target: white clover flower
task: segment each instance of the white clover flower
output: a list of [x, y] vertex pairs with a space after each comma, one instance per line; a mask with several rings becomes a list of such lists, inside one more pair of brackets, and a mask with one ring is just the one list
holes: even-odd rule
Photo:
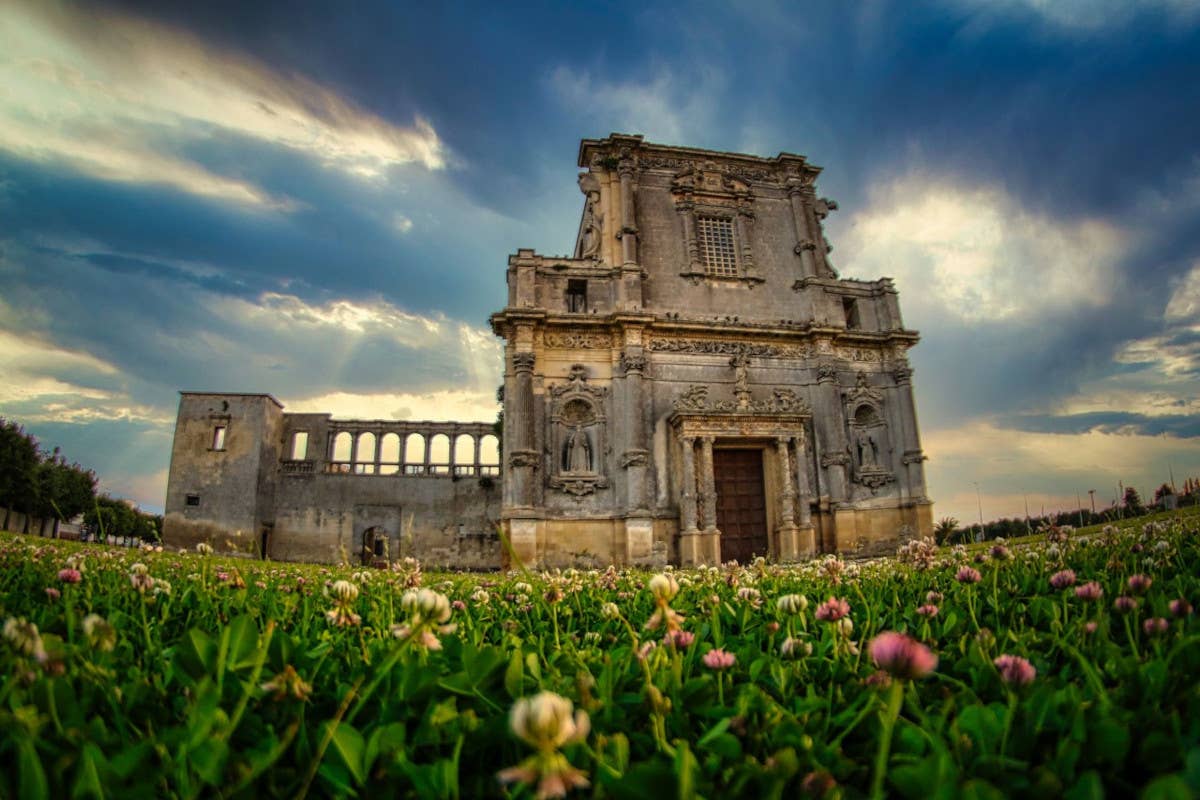
[[333, 583], [330, 588], [330, 592], [331, 596], [341, 603], [346, 604], [353, 602], [359, 595], [359, 588], [354, 584], [345, 580], [338, 580]]
[[784, 614], [793, 615], [801, 614], [808, 608], [809, 602], [806, 596], [798, 594], [788, 594], [779, 597], [776, 601], [776, 606], [778, 611]]
[[620, 617], [620, 610], [616, 603], [610, 602], [606, 602], [601, 607], [600, 612], [602, 617], [606, 619], [615, 619]]
[[672, 575], [661, 573], [652, 577], [648, 583], [648, 587], [655, 598], [662, 603], [669, 603], [678, 593], [680, 588], [678, 582]]

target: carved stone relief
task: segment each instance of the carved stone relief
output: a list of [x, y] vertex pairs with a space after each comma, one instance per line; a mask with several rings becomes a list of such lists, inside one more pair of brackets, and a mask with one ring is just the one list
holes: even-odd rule
[[605, 349], [612, 346], [612, 338], [609, 333], [575, 330], [566, 330], [564, 331], [546, 331], [543, 335], [543, 342], [546, 347], [552, 349]]
[[847, 424], [847, 439], [852, 467], [852, 480], [868, 489], [874, 494], [883, 486], [894, 481], [895, 477], [889, 466], [891, 449], [889, 430], [883, 412], [883, 392], [869, 385], [867, 373], [858, 373], [855, 388], [842, 392]]
[[604, 457], [607, 452], [605, 402], [609, 390], [587, 384], [587, 370], [582, 364], [572, 365], [567, 381], [550, 388], [551, 401], [549, 454], [551, 460], [550, 487], [580, 498], [608, 486], [603, 467]]

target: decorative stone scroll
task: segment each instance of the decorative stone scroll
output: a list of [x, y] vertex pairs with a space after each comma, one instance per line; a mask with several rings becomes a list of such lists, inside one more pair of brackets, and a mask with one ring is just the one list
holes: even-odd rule
[[648, 346], [650, 351], [738, 356], [786, 358], [802, 359], [810, 356], [814, 353], [810, 344], [755, 344], [744, 342], [711, 339], [683, 339], [659, 337], [650, 339]]
[[736, 399], [711, 401], [708, 396], [708, 387], [696, 385], [688, 388], [674, 401], [674, 408], [678, 412], [722, 413], [811, 415], [811, 407], [791, 389], [779, 388], [774, 389], [770, 397], [757, 400], [743, 397]]
[[605, 403], [608, 393], [606, 388], [592, 386], [587, 383], [587, 370], [582, 364], [574, 364], [566, 382], [551, 387], [550, 435], [548, 439], [551, 464], [549, 486], [579, 498], [608, 486], [608, 481], [603, 472], [603, 456], [607, 453]]
[[644, 373], [646, 366], [646, 357], [638, 355], [632, 355], [628, 353], [622, 353], [620, 361], [622, 369], [626, 374], [633, 373]]
[[612, 347], [612, 338], [610, 334], [589, 331], [567, 330], [565, 331], [546, 331], [543, 335], [543, 343], [547, 348], [556, 349], [606, 349]]

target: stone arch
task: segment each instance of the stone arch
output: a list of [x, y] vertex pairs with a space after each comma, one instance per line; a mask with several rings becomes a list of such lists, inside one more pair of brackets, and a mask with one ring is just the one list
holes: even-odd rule
[[350, 471], [350, 465], [353, 447], [353, 435], [345, 430], [336, 434], [331, 443], [331, 450], [330, 461], [334, 471]]
[[475, 473], [476, 446], [475, 437], [469, 434], [463, 433], [455, 437], [453, 453], [454, 475], [471, 475]]
[[374, 474], [377, 440], [375, 433], [369, 431], [360, 433], [357, 438], [357, 446], [354, 461], [354, 471], [358, 474]]
[[482, 474], [489, 475], [499, 474], [500, 457], [498, 437], [493, 434], [489, 434], [481, 437], [479, 449], [480, 453], [480, 470]]
[[426, 458], [426, 438], [421, 434], [413, 431], [405, 438], [404, 449], [404, 461], [406, 474], [424, 474]]
[[383, 435], [380, 441], [379, 452], [379, 474], [386, 475], [396, 474], [400, 469], [402, 456], [400, 436], [394, 432], [388, 432]]
[[439, 433], [431, 437], [429, 445], [429, 455], [428, 460], [430, 467], [430, 472], [434, 474], [450, 474], [451, 456], [450, 439], [448, 435], [443, 433]]
[[874, 404], [863, 402], [856, 407], [853, 413], [853, 421], [855, 425], [866, 428], [878, 425], [882, 422], [880, 411]]
[[386, 563], [390, 557], [389, 549], [390, 541], [389, 532], [382, 526], [373, 526], [364, 530], [362, 535], [361, 558], [364, 566], [381, 562]]

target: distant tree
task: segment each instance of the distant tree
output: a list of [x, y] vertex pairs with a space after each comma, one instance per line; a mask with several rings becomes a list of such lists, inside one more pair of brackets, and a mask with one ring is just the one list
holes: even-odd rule
[[1156, 489], [1154, 497], [1154, 503], [1157, 505], [1162, 502], [1163, 497], [1176, 494], [1168, 484], [1164, 483]]
[[1144, 515], [1146, 511], [1141, 499], [1140, 495], [1134, 487], [1130, 486], [1125, 489], [1123, 503], [1126, 514], [1133, 516]]
[[65, 521], [88, 510], [93, 504], [97, 479], [94, 473], [76, 464], [67, 464], [57, 449], [47, 455], [35, 470], [36, 498], [33, 513], [43, 517], [59, 519]]
[[27, 513], [32, 511], [36, 503], [37, 496], [36, 473], [39, 462], [37, 442], [33, 436], [26, 433], [20, 425], [8, 420], [0, 419], [0, 506]]
[[948, 541], [954, 536], [959, 526], [959, 522], [956, 518], [947, 516], [939, 520], [934, 527], [934, 531], [935, 539], [938, 544], [942, 544]]

